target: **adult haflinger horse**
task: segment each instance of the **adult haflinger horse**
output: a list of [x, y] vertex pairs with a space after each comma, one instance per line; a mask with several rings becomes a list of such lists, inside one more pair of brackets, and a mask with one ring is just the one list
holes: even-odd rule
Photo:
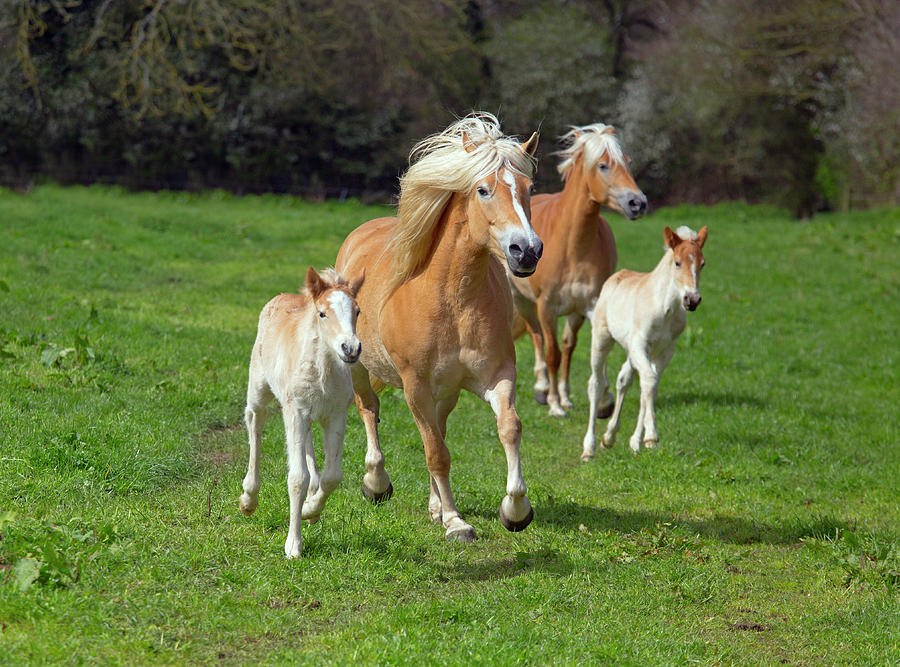
[[450, 456], [445, 440], [447, 419], [464, 388], [489, 402], [496, 416], [498, 432], [508, 463], [506, 491], [499, 512], [505, 527], [513, 532], [525, 528], [534, 517], [520, 468], [521, 423], [515, 409], [515, 353], [511, 331], [512, 303], [503, 264], [520, 277], [533, 273], [543, 247], [529, 220], [529, 200], [537, 134], [523, 144], [501, 134], [498, 121], [491, 114], [477, 113], [457, 121], [444, 131], [419, 142], [410, 153], [411, 166], [402, 178], [397, 217], [375, 219], [363, 224], [348, 236], [337, 255], [336, 268], [351, 279], [367, 272], [358, 299], [362, 310], [357, 330], [363, 346], [361, 361], [352, 371], [357, 406], [365, 426], [368, 446], [362, 493], [374, 501], [389, 497], [393, 490], [386, 472], [378, 435], [379, 402], [374, 390], [386, 384], [402, 388], [423, 440], [430, 481], [429, 513], [433, 521], [442, 521], [448, 538], [469, 541], [475, 539], [474, 529], [461, 518], [453, 501], [449, 478]]
[[[562, 159], [557, 168], [566, 184], [559, 193], [537, 195], [532, 198], [532, 219], [535, 230], [545, 243], [545, 254], [536, 271], [528, 278], [510, 278], [517, 312], [531, 336], [535, 351], [535, 397], [538, 402], [549, 404], [550, 415], [564, 416], [571, 407], [568, 379], [572, 353], [577, 342], [577, 334], [585, 319], [590, 316], [604, 282], [615, 271], [617, 252], [610, 226], [600, 214], [602, 208], [610, 209], [634, 220], [647, 210], [647, 199], [634, 182], [627, 165], [628, 159], [623, 152], [611, 126], [598, 123], [574, 128], [560, 139], [568, 146], [560, 153]], [[557, 337], [557, 318], [566, 316], [561, 355]], [[517, 335], [524, 333], [518, 321]]]

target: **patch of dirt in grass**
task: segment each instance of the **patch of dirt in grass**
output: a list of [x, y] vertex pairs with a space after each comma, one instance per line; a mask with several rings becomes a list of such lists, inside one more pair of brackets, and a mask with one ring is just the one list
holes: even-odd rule
[[727, 625], [728, 629], [734, 631], [745, 631], [764, 632], [769, 630], [768, 626], [756, 623], [744, 622], [740, 622], [738, 623], [731, 623]]

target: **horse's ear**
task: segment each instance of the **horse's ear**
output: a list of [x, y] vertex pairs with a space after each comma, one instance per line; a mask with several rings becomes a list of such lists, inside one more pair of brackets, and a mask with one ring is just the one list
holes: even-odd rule
[[701, 249], [706, 242], [707, 236], [708, 231], [707, 226], [703, 226], [698, 233], [696, 242]]
[[355, 299], [365, 279], [365, 268], [363, 268], [363, 272], [356, 280], [349, 283], [348, 288], [352, 295]]
[[666, 247], [673, 249], [680, 243], [683, 242], [681, 238], [667, 226], [664, 229], [664, 238]]
[[534, 132], [528, 140], [520, 146], [523, 151], [530, 156], [534, 156], [537, 147], [539, 142], [539, 136], [537, 132]]
[[471, 153], [476, 150], [477, 147], [474, 142], [471, 141], [467, 132], [463, 131], [461, 137], [463, 147], [467, 153]]
[[305, 281], [305, 287], [310, 296], [314, 299], [318, 298], [327, 288], [327, 286], [325, 282], [312, 266], [310, 266], [306, 274]]
[[602, 130], [600, 134], [615, 134], [615, 128], [611, 126], [609, 126]]

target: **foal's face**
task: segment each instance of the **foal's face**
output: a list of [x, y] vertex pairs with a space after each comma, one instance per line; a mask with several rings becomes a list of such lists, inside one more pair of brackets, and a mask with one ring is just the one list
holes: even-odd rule
[[664, 236], [667, 246], [673, 250], [673, 261], [674, 279], [680, 293], [683, 307], [690, 312], [696, 310], [701, 301], [699, 285], [700, 273], [705, 264], [702, 249], [707, 237], [707, 227], [705, 226], [699, 231], [697, 240], [687, 240], [683, 239], [666, 227], [664, 231]]
[[348, 291], [342, 288], [333, 288], [325, 291], [315, 300], [316, 314], [323, 339], [327, 341], [337, 356], [347, 363], [353, 363], [357, 361], [361, 352], [361, 343], [356, 335], [356, 323], [360, 310], [355, 300]]
[[346, 363], [355, 363], [361, 354], [361, 343], [356, 335], [356, 323], [360, 310], [354, 298], [362, 283], [363, 277], [350, 285], [341, 284], [337, 285], [327, 282], [317, 273], [313, 267], [309, 267], [306, 275], [305, 286], [316, 310], [315, 317], [320, 335], [328, 344], [339, 358]]
[[592, 199], [603, 206], [619, 213], [630, 219], [634, 219], [644, 214], [647, 209], [647, 198], [636, 184], [626, 164], [611, 160], [609, 153], [605, 151], [594, 165], [589, 167], [587, 171], [587, 180]]
[[544, 246], [530, 223], [530, 197], [533, 189], [532, 180], [523, 174], [508, 167], [503, 167], [496, 172], [478, 181], [470, 194], [467, 208], [469, 223], [474, 236], [489, 238], [495, 250], [502, 254], [511, 272], [516, 276], [523, 277], [531, 275], [535, 270]]

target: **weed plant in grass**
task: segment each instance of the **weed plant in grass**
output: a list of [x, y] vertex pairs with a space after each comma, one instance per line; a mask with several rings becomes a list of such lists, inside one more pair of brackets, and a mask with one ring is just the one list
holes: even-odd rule
[[[589, 332], [583, 332], [572, 370], [576, 407], [566, 420], [552, 418], [531, 400], [531, 343], [519, 340], [519, 412], [524, 424], [522, 463], [537, 518], [524, 533], [508, 534], [495, 517], [505, 484], [505, 462], [489, 407], [465, 394], [447, 426], [457, 503], [481, 538], [472, 545], [449, 543], [427, 517], [427, 474], [420, 439], [400, 391], [382, 393], [382, 440], [396, 494], [389, 502], [373, 507], [359, 493], [365, 451], [362, 424], [351, 410], [344, 456], [345, 478], [317, 525], [305, 526], [303, 559], [288, 563], [282, 550], [288, 512], [281, 417], [273, 415], [264, 433], [259, 510], [247, 519], [236, 508], [247, 457], [242, 415], [248, 359], [259, 309], [275, 293], [297, 289], [307, 266], [327, 267], [350, 229], [388, 210], [354, 202], [314, 204], [286, 197], [128, 193], [118, 189], [44, 187], [25, 194], [0, 191], [0, 436], [0, 661], [4, 664], [293, 664], [305, 662], [381, 664], [702, 663], [886, 663], [900, 661], [900, 507], [897, 358], [900, 216], [896, 210], [821, 215], [802, 225], [778, 210], [736, 204], [665, 209], [637, 223], [612, 218], [622, 267], [648, 271], [660, 259], [663, 226], [709, 226], [702, 306], [690, 319], [661, 385], [658, 406], [660, 448], [634, 458], [623, 443], [584, 465], [578, 457], [586, 420]], [[627, 399], [623, 422], [634, 424], [637, 394]]]

